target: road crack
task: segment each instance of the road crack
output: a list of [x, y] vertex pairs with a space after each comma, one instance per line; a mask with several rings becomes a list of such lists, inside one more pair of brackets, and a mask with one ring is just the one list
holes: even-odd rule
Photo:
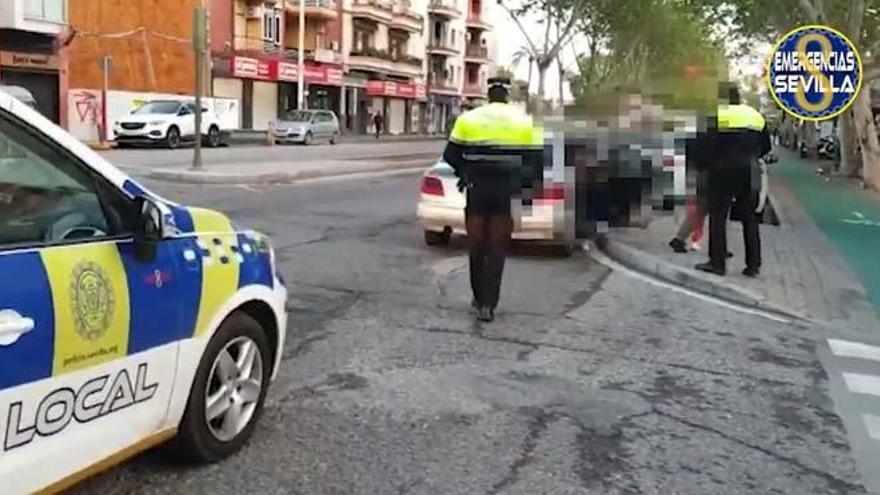
[[615, 353], [601, 351], [539, 341], [532, 341], [508, 337], [486, 335], [484, 330], [481, 326], [479, 331], [467, 331], [436, 327], [401, 327], [412, 330], [424, 332], [466, 336], [490, 342], [495, 342], [534, 348], [543, 348], [620, 360], [686, 370], [714, 376], [732, 377], [743, 378], [769, 385], [797, 385], [797, 383], [788, 381], [771, 379], [747, 374], [739, 374], [703, 368], [684, 364], [661, 361]]
[[832, 474], [822, 470], [805, 465], [795, 458], [786, 456], [767, 448], [743, 440], [710, 426], [704, 425], [655, 408], [653, 412], [660, 416], [689, 427], [710, 433], [747, 448], [764, 454], [798, 469], [802, 471], [824, 479], [832, 489], [839, 493], [849, 493], [853, 491], [861, 492], [865, 489], [861, 486], [839, 478]]
[[527, 466], [533, 461], [538, 442], [543, 434], [547, 431], [552, 423], [558, 420], [561, 416], [557, 414], [549, 413], [540, 408], [536, 408], [535, 414], [532, 415], [529, 422], [528, 431], [520, 449], [519, 455], [509, 467], [505, 477], [487, 490], [486, 495], [495, 495], [518, 482], [521, 470]]

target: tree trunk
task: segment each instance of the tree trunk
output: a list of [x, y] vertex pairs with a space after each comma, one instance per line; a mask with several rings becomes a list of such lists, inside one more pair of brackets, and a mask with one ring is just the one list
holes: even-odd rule
[[561, 56], [557, 56], [557, 63], [559, 76], [558, 85], [558, 93], [560, 109], [564, 104], [564, 84], [565, 72], [561, 60]]
[[541, 63], [537, 63], [538, 73], [538, 84], [535, 108], [535, 113], [538, 117], [543, 115], [544, 108], [545, 82], [546, 74], [549, 64]]
[[871, 109], [870, 91], [861, 91], [853, 107], [853, 114], [856, 133], [862, 160], [862, 176], [866, 184], [875, 189], [880, 191], [880, 147]]
[[860, 175], [861, 163], [861, 158], [857, 152], [857, 136], [855, 131], [852, 110], [849, 110], [842, 115], [839, 124], [839, 129], [841, 160], [838, 171], [839, 174], [849, 177], [857, 177]]
[[528, 78], [525, 99], [526, 105], [528, 109], [528, 107], [531, 95], [530, 91], [533, 73], [533, 67], [534, 63], [530, 57], [529, 61]]

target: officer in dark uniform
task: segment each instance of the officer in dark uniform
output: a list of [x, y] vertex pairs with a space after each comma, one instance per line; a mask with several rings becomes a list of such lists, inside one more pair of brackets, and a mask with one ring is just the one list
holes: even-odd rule
[[759, 160], [771, 150], [770, 138], [765, 119], [756, 109], [742, 103], [737, 86], [725, 83], [722, 87], [722, 98], [729, 103], [718, 106], [717, 128], [709, 131], [706, 136], [708, 149], [712, 150], [714, 157], [708, 165], [709, 253], [710, 261], [696, 265], [696, 269], [725, 276], [727, 252], [726, 223], [734, 200], [742, 219], [746, 260], [745, 276], [753, 277], [759, 274], [761, 263], [759, 228], [759, 219], [756, 211], [761, 187], [761, 176]]
[[540, 130], [534, 126], [532, 119], [521, 110], [508, 104], [510, 80], [506, 78], [489, 78], [488, 104], [461, 114], [455, 121], [443, 159], [452, 166], [460, 180], [459, 188], [466, 191], [467, 205], [465, 210], [466, 226], [469, 244], [470, 278], [473, 295], [472, 306], [477, 309], [478, 317], [481, 321], [492, 321], [499, 297], [504, 264], [513, 229], [512, 202], [519, 201], [524, 182], [529, 183], [530, 178], [541, 177], [543, 136]]

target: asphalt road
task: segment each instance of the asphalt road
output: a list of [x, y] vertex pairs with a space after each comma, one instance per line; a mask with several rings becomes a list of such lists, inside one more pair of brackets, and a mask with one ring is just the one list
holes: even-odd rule
[[271, 234], [292, 292], [290, 328], [282, 368], [252, 442], [238, 455], [212, 467], [180, 467], [160, 448], [78, 487], [73, 493], [192, 494], [424, 494], [784, 493], [788, 494], [863, 493], [844, 431], [827, 394], [828, 380], [815, 351], [822, 332], [745, 313], [655, 285], [597, 264], [583, 251], [568, 259], [527, 246], [518, 247], [508, 265], [496, 322], [478, 325], [470, 313], [466, 261], [461, 245], [439, 250], [424, 246], [415, 219], [416, 177], [394, 177], [259, 189], [240, 187], [193, 187], [154, 184], [158, 192], [187, 203], [224, 209], [238, 221]]
[[[444, 144], [443, 140], [428, 140], [424, 141], [389, 141], [330, 144], [319, 144], [311, 146], [291, 145], [267, 146], [238, 146], [203, 150], [203, 161], [208, 170], [212, 164], [241, 164], [242, 169], [252, 163], [267, 162], [311, 162], [321, 160], [354, 160], [368, 158], [406, 159], [407, 156], [423, 157], [427, 155], [440, 155]], [[187, 148], [174, 150], [148, 149], [105, 150], [100, 153], [116, 165], [141, 166], [157, 168], [176, 168], [188, 166], [192, 163], [193, 149]]]

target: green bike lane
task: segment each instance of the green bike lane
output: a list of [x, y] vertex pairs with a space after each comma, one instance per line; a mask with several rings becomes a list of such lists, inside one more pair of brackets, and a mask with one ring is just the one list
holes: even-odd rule
[[880, 315], [880, 194], [862, 189], [853, 181], [841, 179], [826, 180], [815, 173], [816, 165], [798, 158], [793, 154], [785, 152], [780, 154], [778, 163], [773, 166], [771, 173], [786, 184], [797, 200], [858, 276], [867, 293], [867, 297], [876, 312]]

